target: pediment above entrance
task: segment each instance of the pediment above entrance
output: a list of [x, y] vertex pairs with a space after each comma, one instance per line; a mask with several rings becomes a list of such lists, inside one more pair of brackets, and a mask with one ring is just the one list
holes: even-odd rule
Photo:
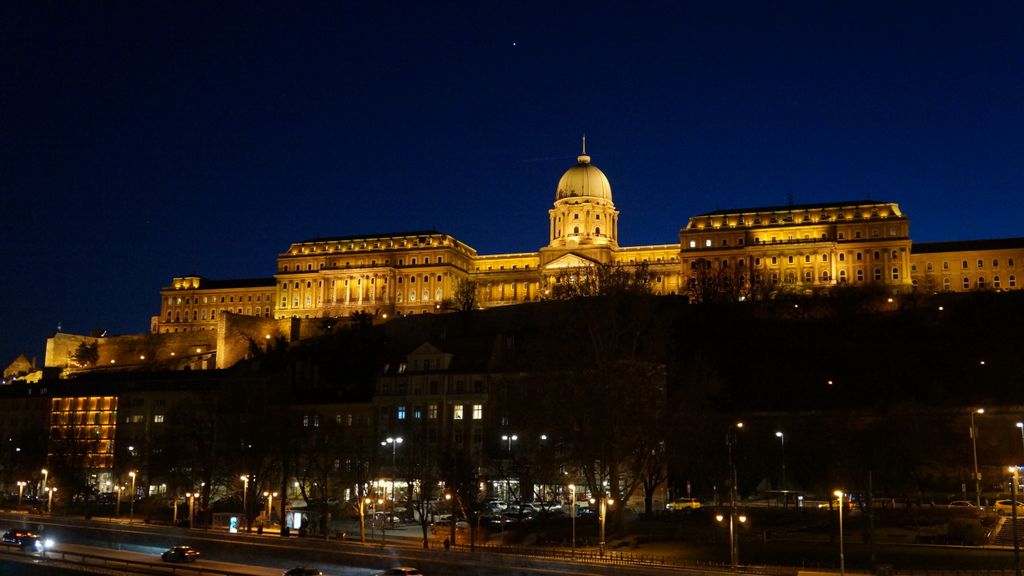
[[596, 261], [579, 255], [574, 253], [567, 253], [551, 261], [544, 266], [544, 270], [555, 270], [569, 268], [588, 268], [597, 266], [599, 263]]

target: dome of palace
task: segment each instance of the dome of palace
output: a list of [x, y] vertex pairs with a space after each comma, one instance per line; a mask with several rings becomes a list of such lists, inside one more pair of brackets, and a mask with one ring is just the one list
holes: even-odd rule
[[578, 163], [563, 174], [559, 181], [556, 192], [556, 201], [574, 197], [583, 197], [594, 198], [612, 202], [611, 188], [608, 179], [602, 171], [590, 163], [590, 155], [583, 154], [578, 157]]

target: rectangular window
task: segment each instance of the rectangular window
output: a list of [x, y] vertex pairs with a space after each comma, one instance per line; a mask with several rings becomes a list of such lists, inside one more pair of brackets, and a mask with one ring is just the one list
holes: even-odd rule
[[397, 419], [400, 420], [405, 420], [406, 418], [406, 407], [403, 405], [401, 405], [397, 407]]
[[969, 278], [963, 278], [962, 281], [962, 285], [964, 289], [969, 289], [970, 287], [970, 282]]
[[472, 420], [481, 420], [482, 416], [483, 408], [481, 404], [473, 404], [473, 409]]
[[999, 263], [998, 259], [993, 259], [992, 263], [992, 267], [994, 268], [998, 268], [999, 267]]
[[153, 417], [153, 422], [156, 423], [163, 423], [164, 421], [164, 415], [162, 414], [155, 414]]
[[429, 404], [428, 407], [428, 419], [432, 420], [436, 420], [438, 417], [438, 404]]
[[978, 261], [977, 259], [977, 268], [983, 268], [984, 265], [983, 260], [979, 259]]
[[463, 420], [463, 405], [454, 405], [453, 408], [453, 420]]

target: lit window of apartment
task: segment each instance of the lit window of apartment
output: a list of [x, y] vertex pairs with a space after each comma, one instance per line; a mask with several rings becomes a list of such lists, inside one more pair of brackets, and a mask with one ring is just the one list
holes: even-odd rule
[[427, 417], [431, 420], [436, 420], [438, 417], [438, 404], [429, 404], [428, 407]]
[[454, 405], [453, 408], [453, 420], [463, 420], [463, 405]]
[[406, 407], [403, 405], [401, 405], [397, 407], [397, 416], [396, 416], [398, 420], [405, 420], [406, 418]]
[[162, 423], [166, 420], [164, 420], [165, 416], [162, 414], [155, 414], [153, 417], [153, 422], [156, 423]]
[[474, 404], [473, 409], [472, 420], [481, 420], [482, 418], [483, 408], [481, 404]]

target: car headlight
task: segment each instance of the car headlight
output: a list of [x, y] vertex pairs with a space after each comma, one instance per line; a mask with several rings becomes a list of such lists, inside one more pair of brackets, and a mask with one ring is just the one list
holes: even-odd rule
[[55, 542], [52, 538], [48, 538], [43, 541], [44, 548], [46, 549], [50, 549], [54, 546]]

